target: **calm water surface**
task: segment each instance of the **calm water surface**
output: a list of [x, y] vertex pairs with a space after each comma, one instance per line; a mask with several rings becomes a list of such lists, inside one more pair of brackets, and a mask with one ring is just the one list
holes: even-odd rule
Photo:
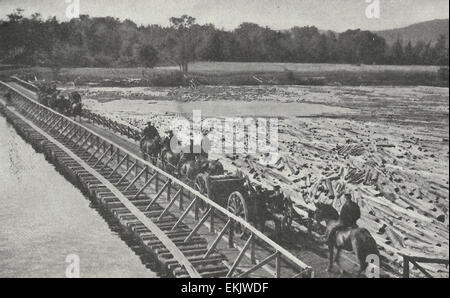
[[190, 114], [195, 110], [201, 110], [202, 115], [206, 117], [296, 117], [317, 116], [325, 114], [350, 114], [355, 112], [350, 109], [337, 107], [318, 104], [291, 102], [293, 103], [285, 103], [266, 101], [262, 102], [234, 101], [217, 100], [211, 101], [199, 101], [185, 102], [162, 100], [155, 101], [122, 99], [100, 103], [93, 101], [87, 101], [87, 105], [90, 109], [99, 110], [106, 113], [119, 111], [146, 114], [154, 113], [159, 114], [171, 113], [182, 114]]
[[31, 146], [24, 141], [6, 121], [0, 114], [0, 277], [65, 277], [65, 272], [68, 265], [65, 261], [68, 254], [77, 254], [80, 259], [80, 277], [156, 277], [157, 274], [150, 269], [155, 267], [151, 261], [145, 260], [138, 248], [131, 249], [132, 241], [114, 231], [117, 227], [109, 226], [105, 220], [83, 195], [80, 191], [64, 179], [51, 164], [46, 161], [43, 155], [35, 152]]

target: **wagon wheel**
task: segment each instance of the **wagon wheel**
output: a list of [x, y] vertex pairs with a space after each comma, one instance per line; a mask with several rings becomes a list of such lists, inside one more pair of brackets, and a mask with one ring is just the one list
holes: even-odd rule
[[[207, 196], [207, 182], [202, 174], [198, 174], [195, 180], [194, 189], [203, 194]], [[202, 200], [198, 200], [196, 204], [196, 208], [203, 214], [207, 212], [209, 208], [209, 205]]]
[[[231, 194], [228, 199], [227, 209], [232, 213], [237, 216], [243, 219], [247, 222], [248, 220], [248, 210], [247, 205], [243, 196], [240, 192], [236, 191]], [[240, 223], [236, 222], [233, 222], [233, 232], [234, 236], [242, 238], [244, 235], [246, 230], [244, 226]]]

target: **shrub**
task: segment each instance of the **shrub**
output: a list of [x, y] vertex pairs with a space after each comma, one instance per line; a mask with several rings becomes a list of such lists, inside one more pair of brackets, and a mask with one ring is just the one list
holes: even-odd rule
[[169, 87], [184, 86], [188, 85], [184, 78], [183, 73], [179, 71], [173, 71], [175, 72], [160, 73], [156, 73], [152, 75], [149, 79], [150, 85], [154, 86]]

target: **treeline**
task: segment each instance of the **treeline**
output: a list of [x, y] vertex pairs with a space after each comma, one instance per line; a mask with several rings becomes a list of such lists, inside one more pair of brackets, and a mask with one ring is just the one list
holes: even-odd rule
[[58, 67], [125, 67], [141, 66], [152, 67], [159, 64], [163, 65], [178, 64], [182, 70], [187, 71], [187, 63], [193, 61], [225, 61], [270, 62], [335, 63], [368, 64], [409, 64], [448, 65], [448, 56], [447, 37], [443, 36], [434, 44], [421, 42], [414, 45], [399, 40], [391, 46], [387, 45], [384, 39], [369, 31], [351, 30], [338, 34], [333, 32], [322, 32], [314, 27], [295, 27], [289, 30], [278, 31], [251, 23], [244, 23], [232, 31], [220, 30], [209, 24], [205, 25], [196, 24], [194, 18], [186, 16], [171, 19], [171, 26], [163, 27], [158, 25], [140, 26], [129, 20], [122, 21], [111, 17], [94, 18], [84, 15], [67, 22], [60, 22], [55, 18], [43, 20], [38, 13], [27, 18], [22, 15], [22, 10], [18, 9], [0, 21], [0, 58], [3, 63], [12, 63]]

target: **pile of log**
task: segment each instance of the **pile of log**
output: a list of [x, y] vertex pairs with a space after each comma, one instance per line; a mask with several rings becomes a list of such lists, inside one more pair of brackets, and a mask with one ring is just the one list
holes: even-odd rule
[[[303, 215], [314, 209], [314, 203], [319, 201], [333, 205], [338, 211], [342, 207], [344, 192], [351, 192], [362, 209], [362, 216], [358, 224], [369, 230], [380, 246], [382, 255], [400, 272], [403, 259], [402, 255], [421, 255], [425, 253], [430, 257], [448, 259], [449, 237], [448, 214], [448, 170], [436, 160], [430, 161], [432, 154], [413, 158], [411, 153], [415, 150], [397, 139], [388, 139], [379, 135], [392, 133], [381, 127], [375, 131], [367, 131], [364, 135], [355, 126], [351, 129], [336, 129], [336, 124], [331, 125], [322, 120], [310, 121], [299, 121], [290, 127], [285, 121], [282, 131], [280, 146], [281, 157], [277, 164], [271, 167], [259, 164], [257, 156], [233, 157], [232, 166], [246, 170], [257, 181], [267, 186], [279, 185], [291, 198], [298, 210], [304, 210]], [[423, 265], [433, 274], [448, 276], [448, 269], [436, 264]], [[424, 150], [445, 150], [445, 148], [435, 147]], [[370, 140], [372, 135], [385, 141]], [[406, 132], [399, 129], [402, 137], [406, 139]], [[336, 132], [329, 133], [331, 127], [335, 128]], [[422, 143], [423, 147], [431, 145]]]
[[364, 154], [365, 150], [365, 146], [361, 144], [348, 144], [344, 145], [337, 145], [335, 150], [337, 153], [337, 154], [345, 156], [345, 155], [360, 156]]
[[[422, 132], [399, 126], [361, 123], [337, 119], [287, 119], [280, 121], [279, 150], [280, 156], [275, 163], [267, 164], [260, 154], [229, 154], [218, 156], [230, 172], [239, 169], [256, 183], [262, 184], [268, 188], [280, 186], [284, 193], [290, 197], [301, 216], [308, 216], [309, 212], [315, 209], [314, 203], [318, 201], [331, 204], [339, 211], [343, 203], [343, 193], [350, 192], [361, 207], [362, 215], [358, 224], [371, 232], [380, 247], [381, 253], [391, 266], [400, 270], [404, 254], [411, 255], [425, 254], [429, 257], [449, 259], [449, 200], [448, 143], [442, 143], [444, 131], [439, 130]], [[430, 264], [423, 266], [432, 273], [448, 275], [448, 271], [440, 265]], [[171, 117], [158, 116], [159, 127], [166, 127]], [[215, 138], [214, 130], [210, 135], [210, 140], [223, 141]], [[244, 140], [235, 140], [241, 144], [245, 148]], [[140, 120], [135, 125], [143, 124], [145, 120]], [[126, 114], [127, 121], [133, 117]]]

